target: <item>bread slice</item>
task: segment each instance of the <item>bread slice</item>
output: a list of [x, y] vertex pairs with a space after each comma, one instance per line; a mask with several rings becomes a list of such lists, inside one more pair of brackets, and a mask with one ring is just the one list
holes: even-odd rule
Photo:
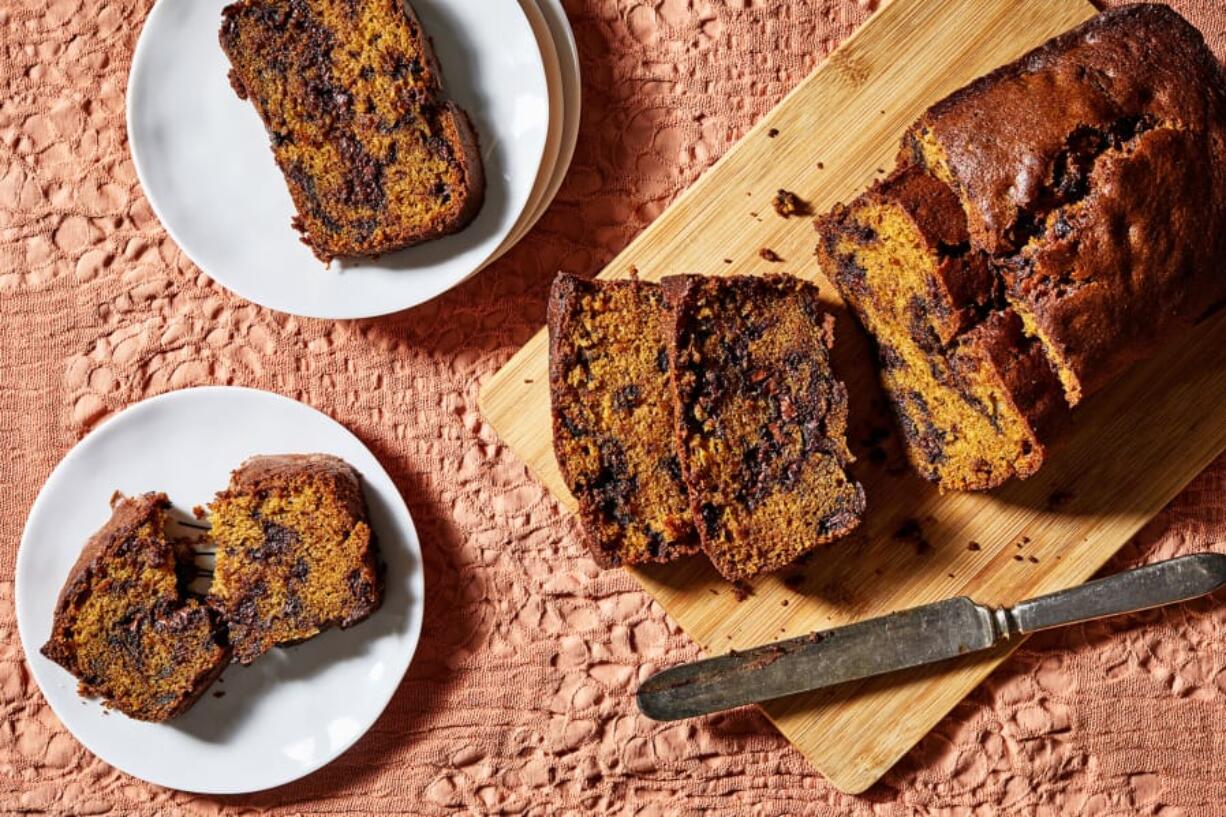
[[667, 353], [662, 333], [663, 299], [658, 285], [633, 280], [590, 281], [562, 273], [555, 278], [549, 303], [550, 379], [555, 454], [568, 487], [577, 500], [587, 543], [596, 561], [603, 566], [668, 561], [698, 549], [673, 433], [674, 417]]
[[216, 566], [208, 600], [225, 616], [236, 660], [246, 665], [273, 647], [300, 643], [331, 627], [347, 628], [371, 616], [383, 601], [383, 575], [357, 472], [341, 459], [327, 454], [254, 456], [233, 473], [228, 488], [217, 495], [208, 510], [212, 539], [216, 547]]
[[439, 72], [425, 31], [403, 0], [242, 0], [224, 8], [220, 42], [232, 65], [230, 78], [237, 95], [252, 102], [264, 122], [278, 166], [284, 175], [297, 211], [293, 224], [319, 258], [378, 255], [462, 230], [475, 216], [483, 203], [484, 175], [476, 139], [465, 112], [444, 97]]
[[920, 474], [950, 490], [990, 489], [1014, 476], [1027, 477], [1041, 466], [1046, 452], [1041, 435], [1056, 410], [1063, 407], [1061, 388], [1038, 342], [1025, 336], [1019, 315], [1000, 306], [997, 283], [984, 254], [970, 249], [965, 214], [951, 189], [918, 167], [905, 167], [857, 198], [817, 220], [819, 264], [877, 342], [882, 382], [900, 420], [911, 462]]
[[162, 722], [185, 712], [222, 672], [231, 659], [224, 628], [212, 610], [185, 592], [194, 572], [190, 550], [186, 543], [170, 540], [166, 532], [170, 504], [165, 494], [151, 493], [129, 499], [116, 494], [110, 520], [87, 541], [56, 602], [51, 636], [40, 652], [79, 678], [81, 695], [101, 697], [106, 705], [138, 720]]
[[845, 386], [832, 374], [828, 351], [833, 343], [833, 319], [822, 312], [816, 287], [787, 275], [719, 278], [688, 275], [664, 278], [662, 285], [671, 313], [666, 329], [677, 407], [677, 439], [690, 502], [705, 552], [722, 575], [734, 581], [783, 567], [819, 545], [844, 536], [858, 525], [865, 507], [865, 491], [845, 469], [853, 459], [845, 441], [848, 409]]

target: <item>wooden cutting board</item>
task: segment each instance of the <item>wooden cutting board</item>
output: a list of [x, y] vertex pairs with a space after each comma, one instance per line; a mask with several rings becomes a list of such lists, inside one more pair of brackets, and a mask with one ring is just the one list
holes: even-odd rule
[[[882, 465], [868, 440], [891, 426], [881, 407], [869, 346], [812, 260], [816, 237], [808, 218], [782, 219], [770, 207], [777, 188], [793, 190], [821, 211], [849, 199], [892, 165], [899, 136], [923, 109], [952, 90], [1091, 16], [1094, 8], [1081, 0], [896, 0], [875, 15], [605, 269], [600, 277], [624, 277], [633, 266], [647, 280], [678, 272], [718, 274], [786, 271], [816, 280], [839, 317], [834, 365], [850, 392], [855, 472], [866, 488], [870, 512], [854, 537], [821, 550], [804, 566], [755, 582], [752, 596], [740, 601], [700, 556], [682, 563], [631, 572], [681, 626], [712, 655], [962, 594], [987, 604], [1002, 604], [1084, 582], [1226, 446], [1226, 321], [1216, 319], [1078, 410], [1060, 446], [1036, 477], [987, 494], [941, 494], [897, 466], [897, 450]], [[1011, 652], [1015, 645], [946, 666], [774, 701], [763, 709], [786, 737], [841, 790], [860, 793], [875, 782]], [[543, 329], [483, 388], [481, 410], [504, 441], [568, 507], [574, 507], [551, 452], [546, 335]], [[758, 256], [763, 247], [775, 251], [784, 262], [770, 264]]]

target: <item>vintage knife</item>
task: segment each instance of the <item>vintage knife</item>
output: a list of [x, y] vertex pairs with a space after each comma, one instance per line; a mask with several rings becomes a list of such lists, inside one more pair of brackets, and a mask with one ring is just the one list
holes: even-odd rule
[[641, 711], [653, 719], [665, 721], [697, 716], [827, 686], [924, 665], [983, 650], [1023, 634], [1189, 600], [1226, 586], [1226, 554], [1200, 553], [1157, 563], [1022, 602], [1010, 608], [990, 608], [962, 596], [837, 628], [675, 667], [653, 675], [642, 684], [636, 697]]

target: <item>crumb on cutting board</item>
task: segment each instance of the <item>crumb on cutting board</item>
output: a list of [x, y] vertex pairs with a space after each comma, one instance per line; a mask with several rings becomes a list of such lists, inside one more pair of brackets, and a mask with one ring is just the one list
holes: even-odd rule
[[796, 193], [780, 188], [773, 199], [773, 206], [777, 214], [784, 218], [809, 215], [813, 212], [808, 202], [799, 197]]

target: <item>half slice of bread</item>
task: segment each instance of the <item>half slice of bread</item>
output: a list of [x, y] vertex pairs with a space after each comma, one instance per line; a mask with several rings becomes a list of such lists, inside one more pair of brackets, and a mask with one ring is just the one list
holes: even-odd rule
[[106, 705], [142, 721], [165, 721], [187, 710], [221, 673], [231, 658], [224, 627], [212, 610], [185, 592], [194, 573], [188, 543], [169, 540], [166, 531], [170, 504], [165, 494], [151, 493], [129, 499], [116, 495], [110, 520], [87, 541], [57, 600], [50, 638], [40, 651], [79, 678], [81, 695], [102, 697]]
[[254, 456], [233, 473], [230, 484], [208, 507], [211, 537], [216, 547], [216, 562], [209, 600], [227, 620], [236, 660], [246, 665], [273, 647], [300, 643], [335, 625], [345, 629], [367, 618], [381, 606], [383, 595], [383, 575], [357, 472], [340, 458], [322, 454]]

